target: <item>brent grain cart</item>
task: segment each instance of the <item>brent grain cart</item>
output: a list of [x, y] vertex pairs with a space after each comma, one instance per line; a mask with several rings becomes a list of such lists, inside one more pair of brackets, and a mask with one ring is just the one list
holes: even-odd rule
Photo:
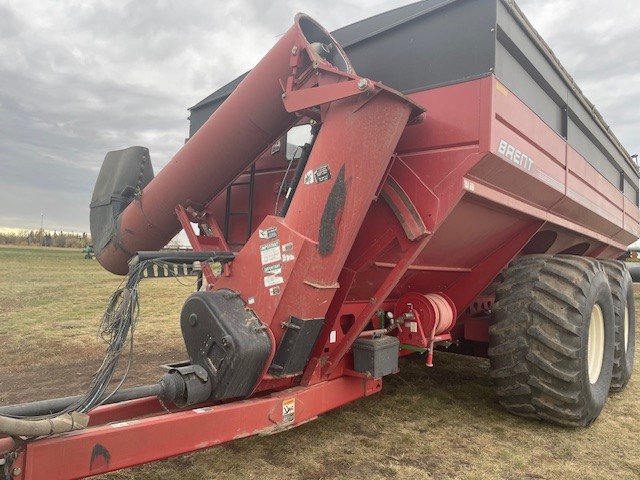
[[[154, 179], [148, 149], [137, 146], [107, 154], [91, 202], [91, 228], [97, 259], [109, 271], [128, 276], [126, 286], [114, 294], [104, 316], [111, 341], [106, 358], [86, 395], [0, 409], [0, 448], [5, 476], [16, 479], [65, 479], [92, 475], [204, 448], [245, 436], [275, 432], [300, 425], [322, 413], [381, 390], [384, 376], [398, 372], [398, 358], [421, 351], [429, 367], [439, 349], [489, 357], [498, 399], [512, 413], [569, 426], [588, 426], [599, 416], [609, 392], [623, 390], [631, 375], [634, 349], [635, 315], [630, 277], [623, 263], [614, 260], [639, 236], [638, 172], [631, 158], [519, 10], [510, 0], [426, 0], [373, 17], [329, 34], [312, 19], [299, 13], [293, 25], [254, 69], [191, 108], [191, 138]], [[136, 315], [138, 282], [152, 271], [201, 275], [202, 288], [187, 298], [179, 319], [189, 360], [172, 366], [157, 384], [104, 395]], [[159, 251], [183, 228], [194, 251]]]

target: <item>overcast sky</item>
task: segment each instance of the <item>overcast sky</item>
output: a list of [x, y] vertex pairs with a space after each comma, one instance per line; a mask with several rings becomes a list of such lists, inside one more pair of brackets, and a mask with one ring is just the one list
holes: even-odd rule
[[[318, 1], [206, 0], [141, 2], [135, 1], [0, 0], [0, 227], [39, 228], [43, 213], [45, 229], [88, 231], [88, 206], [96, 176], [106, 152], [134, 145], [148, 146], [156, 173], [182, 145], [188, 132], [187, 108], [253, 66], [291, 24], [297, 11], [308, 13], [331, 31], [363, 18], [412, 2], [396, 0], [330, 0]], [[519, 5], [632, 155], [640, 152], [640, 42], [638, 31], [640, 8], [636, 0], [520, 0]]]

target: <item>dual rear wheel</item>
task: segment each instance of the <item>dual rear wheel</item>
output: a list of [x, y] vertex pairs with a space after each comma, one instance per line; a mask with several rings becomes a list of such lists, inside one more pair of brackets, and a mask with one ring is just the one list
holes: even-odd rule
[[610, 392], [620, 392], [625, 388], [632, 374], [635, 345], [635, 306], [632, 279], [624, 262], [612, 260], [599, 261], [607, 274], [612, 295], [615, 316], [614, 355]]
[[492, 375], [500, 403], [511, 413], [568, 426], [588, 426], [596, 419], [603, 407], [609, 391], [621, 391], [628, 382], [632, 371], [635, 337], [635, 315], [632, 282], [623, 262], [598, 260], [567, 255], [532, 255], [518, 258], [503, 273], [503, 281], [497, 291], [492, 310], [489, 353]]

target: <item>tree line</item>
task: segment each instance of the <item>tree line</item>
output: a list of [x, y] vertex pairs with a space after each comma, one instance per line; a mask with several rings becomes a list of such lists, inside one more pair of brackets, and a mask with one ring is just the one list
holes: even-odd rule
[[72, 248], [82, 248], [91, 243], [91, 237], [86, 233], [74, 233], [51, 231], [40, 230], [20, 230], [16, 233], [0, 233], [0, 245], [19, 245]]

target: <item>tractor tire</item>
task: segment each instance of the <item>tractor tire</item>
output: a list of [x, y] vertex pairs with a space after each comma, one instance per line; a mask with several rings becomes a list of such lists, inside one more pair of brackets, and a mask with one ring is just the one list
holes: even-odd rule
[[489, 352], [491, 372], [499, 402], [511, 413], [525, 417], [543, 420], [569, 427], [589, 426], [599, 415], [607, 398], [611, 381], [614, 350], [614, 310], [610, 287], [603, 266], [595, 260], [571, 255], [530, 255], [515, 260], [502, 274], [503, 282], [498, 288], [492, 310]]
[[632, 279], [624, 262], [613, 260], [600, 260], [607, 274], [612, 294], [615, 318], [615, 341], [612, 378], [610, 392], [620, 392], [625, 388], [632, 374], [634, 358], [636, 321], [635, 316], [635, 305]]

